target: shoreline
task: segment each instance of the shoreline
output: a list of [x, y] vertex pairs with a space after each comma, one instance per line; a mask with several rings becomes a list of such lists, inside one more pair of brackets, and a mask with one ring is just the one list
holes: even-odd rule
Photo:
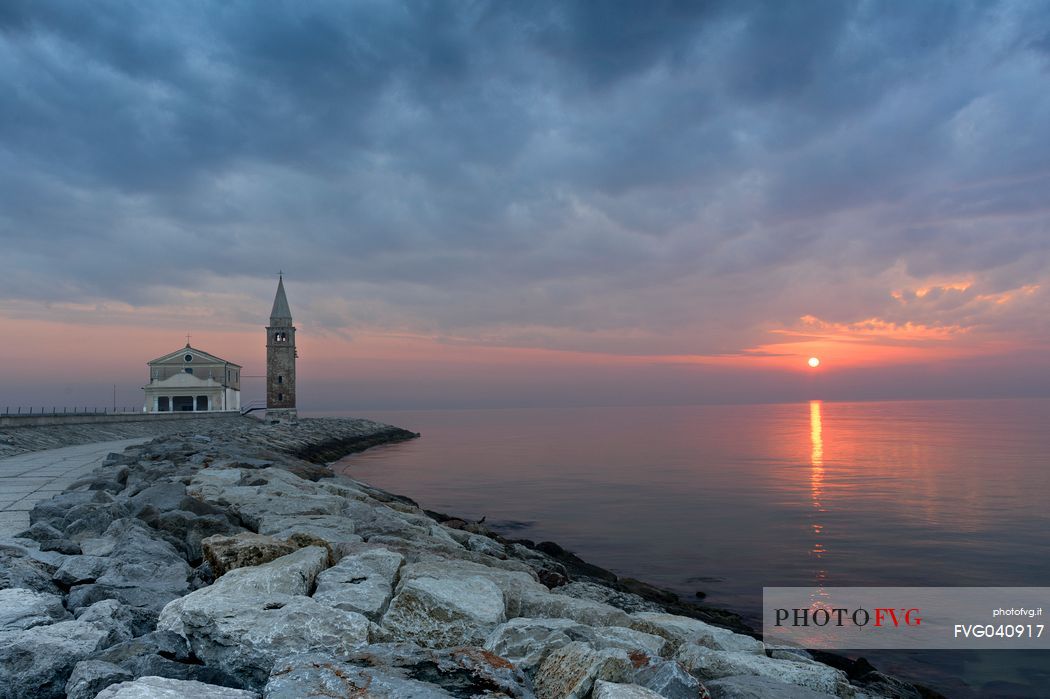
[[[676, 594], [589, 564], [555, 543], [506, 538], [478, 523], [420, 509], [413, 500], [334, 473], [325, 463], [376, 444], [419, 436], [386, 424], [339, 418], [306, 418], [282, 424], [247, 421], [218, 427], [210, 434], [172, 434], [108, 457], [104, 465], [31, 513], [31, 529], [0, 547], [0, 591], [7, 607], [21, 605], [30, 625], [0, 626], [0, 696], [91, 697], [109, 686], [135, 692], [150, 677], [215, 685], [221, 696], [294, 697], [337, 680], [345, 685], [432, 692], [421, 696], [626, 697], [633, 687], [662, 696], [731, 696], [748, 688], [762, 697], [790, 691], [799, 696], [938, 696], [880, 673], [865, 662], [825, 653], [815, 659], [766, 649], [737, 614], [680, 600]], [[14, 653], [28, 646], [43, 660], [20, 672], [11, 670]]]

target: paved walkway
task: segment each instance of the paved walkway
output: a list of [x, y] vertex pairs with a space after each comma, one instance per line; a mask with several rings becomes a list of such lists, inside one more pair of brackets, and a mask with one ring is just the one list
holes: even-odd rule
[[71, 483], [100, 465], [109, 453], [122, 451], [126, 447], [150, 441], [153, 437], [147, 437], [86, 444], [28, 453], [0, 459], [0, 537], [9, 537], [29, 527], [29, 512], [37, 501], [49, 498], [62, 491]]

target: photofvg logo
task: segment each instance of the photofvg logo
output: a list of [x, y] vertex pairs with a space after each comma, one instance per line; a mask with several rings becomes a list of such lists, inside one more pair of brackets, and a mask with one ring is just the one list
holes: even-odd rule
[[1050, 595], [1050, 588], [877, 588], [845, 587], [825, 588], [779, 587], [764, 589], [763, 629], [766, 646], [783, 646], [816, 649], [861, 649], [1050, 648], [1050, 635], [1041, 623], [1042, 608]]
[[830, 624], [840, 627], [850, 624], [860, 627], [871, 625], [875, 627], [892, 626], [921, 626], [920, 608], [914, 607], [906, 608], [876, 607], [872, 610], [864, 608], [850, 609], [842, 607], [829, 608], [824, 606], [815, 606], [815, 608], [779, 608], [775, 610], [776, 626], [780, 627], [784, 625], [810, 627], [808, 626], [824, 627]]

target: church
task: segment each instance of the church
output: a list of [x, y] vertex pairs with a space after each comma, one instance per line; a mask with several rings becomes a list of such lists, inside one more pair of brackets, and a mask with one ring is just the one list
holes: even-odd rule
[[[188, 340], [185, 346], [148, 362], [150, 380], [145, 389], [144, 413], [181, 412], [218, 412], [241, 411], [241, 376], [242, 366], [191, 346]], [[295, 361], [297, 357], [294, 326], [281, 274], [272, 308], [269, 324], [266, 328], [267, 340], [266, 406], [268, 415], [295, 416], [296, 409]]]

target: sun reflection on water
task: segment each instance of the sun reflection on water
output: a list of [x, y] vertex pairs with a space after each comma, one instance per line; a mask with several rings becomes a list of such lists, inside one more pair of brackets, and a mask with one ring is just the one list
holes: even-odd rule
[[[810, 412], [810, 486], [812, 505], [815, 512], [811, 527], [814, 537], [814, 542], [809, 552], [811, 556], [820, 561], [827, 551], [822, 540], [824, 526], [818, 513], [827, 512], [823, 505], [825, 471], [822, 414], [822, 403], [818, 399], [809, 402]], [[827, 575], [826, 570], [819, 563], [814, 579], [818, 590], [812, 601], [814, 607], [819, 606], [826, 595], [823, 590]]]

